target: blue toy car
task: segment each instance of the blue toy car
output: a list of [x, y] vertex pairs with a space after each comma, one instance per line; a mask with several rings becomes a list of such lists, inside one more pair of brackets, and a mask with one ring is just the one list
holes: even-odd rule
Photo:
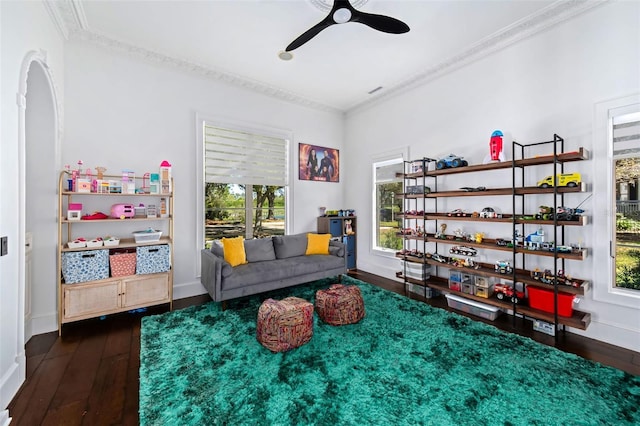
[[468, 162], [461, 157], [451, 154], [438, 160], [436, 164], [436, 167], [438, 170], [448, 168], [454, 168], [458, 167], [467, 166]]

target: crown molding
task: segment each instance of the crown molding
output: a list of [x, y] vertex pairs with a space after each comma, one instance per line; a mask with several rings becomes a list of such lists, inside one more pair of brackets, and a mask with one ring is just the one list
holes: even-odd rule
[[62, 17], [61, 10], [58, 3], [51, 0], [43, 0], [42, 2], [44, 6], [56, 28], [65, 41], [69, 39], [69, 30], [66, 23], [66, 20]]
[[134, 45], [87, 30], [77, 30], [71, 32], [71, 39], [76, 40], [114, 52], [141, 59], [147, 62], [176, 69], [211, 79], [224, 82], [234, 86], [249, 90], [282, 100], [323, 111], [341, 114], [345, 111], [310, 99], [271, 85], [242, 76], [217, 69]]
[[490, 55], [522, 40], [565, 22], [578, 15], [608, 2], [610, 0], [559, 0], [533, 14], [528, 16], [481, 40], [465, 50], [423, 71], [401, 81], [389, 87], [385, 92], [355, 104], [345, 110], [347, 116], [358, 112], [435, 80], [440, 77]]

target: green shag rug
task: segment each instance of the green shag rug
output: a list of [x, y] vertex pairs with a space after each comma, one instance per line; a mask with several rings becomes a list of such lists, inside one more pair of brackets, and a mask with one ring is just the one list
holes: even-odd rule
[[297, 296], [313, 302], [316, 290], [328, 287], [332, 281], [325, 280], [245, 299], [224, 312], [217, 302], [143, 318], [141, 336], [140, 399], [140, 424], [145, 425], [589, 425], [640, 425], [640, 378], [581, 358], [447, 311], [435, 308], [345, 276], [343, 282], [361, 287], [366, 309], [366, 317], [359, 324], [335, 327], [324, 324], [316, 315], [313, 338], [308, 344], [288, 352], [275, 354], [261, 346], [255, 337], [258, 306], [265, 297]]

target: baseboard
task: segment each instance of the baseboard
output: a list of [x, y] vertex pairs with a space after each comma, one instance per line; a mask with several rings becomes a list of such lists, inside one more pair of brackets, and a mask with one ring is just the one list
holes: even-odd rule
[[[2, 376], [0, 384], [0, 406], [6, 408], [17, 393], [25, 380], [26, 368], [26, 364], [25, 353], [23, 352], [16, 356], [16, 360]], [[7, 410], [5, 418], [0, 417], [0, 425], [6, 424], [3, 421], [9, 422], [8, 412]], [[4, 414], [4, 411], [0, 413]]]
[[31, 332], [32, 336], [33, 336], [59, 330], [58, 329], [58, 321], [57, 312], [53, 312], [45, 315], [32, 316], [31, 321]]
[[199, 281], [195, 281], [188, 283], [174, 284], [173, 293], [173, 300], [181, 299], [205, 294], [208, 292], [206, 290]]
[[585, 331], [577, 329], [569, 329], [570, 332], [592, 339], [640, 353], [640, 339], [638, 339], [638, 331], [624, 328], [595, 320], [593, 318], [587, 330]]
[[4, 411], [0, 411], [0, 426], [8, 426], [11, 422], [11, 417], [10, 419], [8, 410], [2, 410]]
[[398, 281], [398, 279], [395, 274], [400, 270], [398, 266], [388, 266], [380, 264], [375, 264], [367, 262], [362, 262], [358, 261], [357, 269], [376, 275], [393, 280]]

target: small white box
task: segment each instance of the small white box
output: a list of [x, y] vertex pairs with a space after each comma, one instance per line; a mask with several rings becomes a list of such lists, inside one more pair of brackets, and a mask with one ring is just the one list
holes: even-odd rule
[[111, 247], [118, 246], [120, 242], [121, 241], [117, 238], [112, 237], [108, 238], [105, 238], [104, 241], [104, 246], [107, 247]]
[[555, 336], [556, 331], [554, 325], [554, 324], [539, 320], [535, 319], [533, 321], [533, 330], [536, 331], [552, 336]]
[[80, 210], [68, 210], [67, 215], [67, 220], [72, 221], [77, 221], [81, 220], [82, 211]]
[[91, 248], [102, 247], [103, 245], [103, 240], [101, 239], [92, 239], [94, 240], [87, 241], [86, 246]]
[[75, 240], [73, 241], [69, 241], [67, 244], [68, 248], [83, 248], [87, 246], [87, 245], [86, 241], [82, 240]]

